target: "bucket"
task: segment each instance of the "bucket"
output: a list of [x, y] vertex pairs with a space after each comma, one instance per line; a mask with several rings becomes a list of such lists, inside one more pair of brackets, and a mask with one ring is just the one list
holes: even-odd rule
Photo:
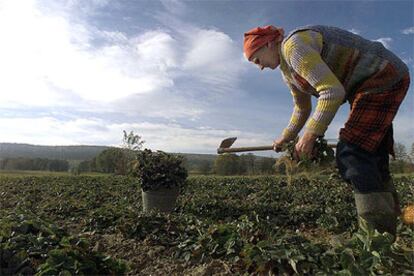
[[162, 188], [157, 190], [151, 191], [145, 191], [147, 192], [142, 191], [142, 195], [143, 207], [144, 212], [155, 211], [164, 212], [169, 213], [173, 211], [179, 192], [179, 187], [174, 187], [172, 188]]

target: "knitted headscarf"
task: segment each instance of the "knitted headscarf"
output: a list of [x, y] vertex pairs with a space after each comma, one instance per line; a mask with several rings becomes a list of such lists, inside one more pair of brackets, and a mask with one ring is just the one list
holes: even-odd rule
[[254, 28], [244, 34], [244, 53], [246, 58], [248, 59], [258, 50], [269, 42], [273, 41], [280, 42], [283, 40], [284, 35], [284, 31], [282, 28], [278, 28], [271, 25], [266, 25], [268, 26]]

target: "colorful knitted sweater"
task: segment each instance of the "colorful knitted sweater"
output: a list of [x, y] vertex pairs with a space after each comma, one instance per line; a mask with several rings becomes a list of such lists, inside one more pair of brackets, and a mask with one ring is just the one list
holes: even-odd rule
[[[350, 101], [360, 85], [376, 73], [384, 69], [391, 62], [400, 77], [409, 70], [403, 62], [380, 43], [367, 40], [357, 35], [338, 28], [323, 26], [306, 26], [293, 31], [283, 40], [280, 53], [280, 67], [283, 78], [289, 87], [293, 96], [295, 106], [289, 123], [282, 135], [287, 139], [294, 139], [307, 121], [306, 131], [319, 135], [324, 134], [341, 104], [348, 100]], [[312, 109], [311, 94], [318, 98], [316, 109], [308, 121]], [[380, 92], [387, 88], [378, 88], [377, 91], [363, 91], [366, 92]]]

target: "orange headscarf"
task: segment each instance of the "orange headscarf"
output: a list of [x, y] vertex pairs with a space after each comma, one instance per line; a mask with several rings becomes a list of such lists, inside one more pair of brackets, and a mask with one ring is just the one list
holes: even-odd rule
[[244, 49], [245, 57], [248, 59], [258, 50], [269, 42], [273, 41], [280, 42], [283, 40], [284, 35], [284, 31], [282, 28], [278, 28], [271, 25], [266, 25], [268, 26], [254, 28], [244, 34]]

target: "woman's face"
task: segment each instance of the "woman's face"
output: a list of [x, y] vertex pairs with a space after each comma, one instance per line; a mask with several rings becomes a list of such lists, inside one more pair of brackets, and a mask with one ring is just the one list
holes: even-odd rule
[[269, 68], [273, 70], [277, 68], [280, 62], [277, 47], [277, 45], [273, 44], [269, 45], [266, 45], [261, 48], [253, 54], [249, 61], [255, 64], [262, 70], [265, 68]]

